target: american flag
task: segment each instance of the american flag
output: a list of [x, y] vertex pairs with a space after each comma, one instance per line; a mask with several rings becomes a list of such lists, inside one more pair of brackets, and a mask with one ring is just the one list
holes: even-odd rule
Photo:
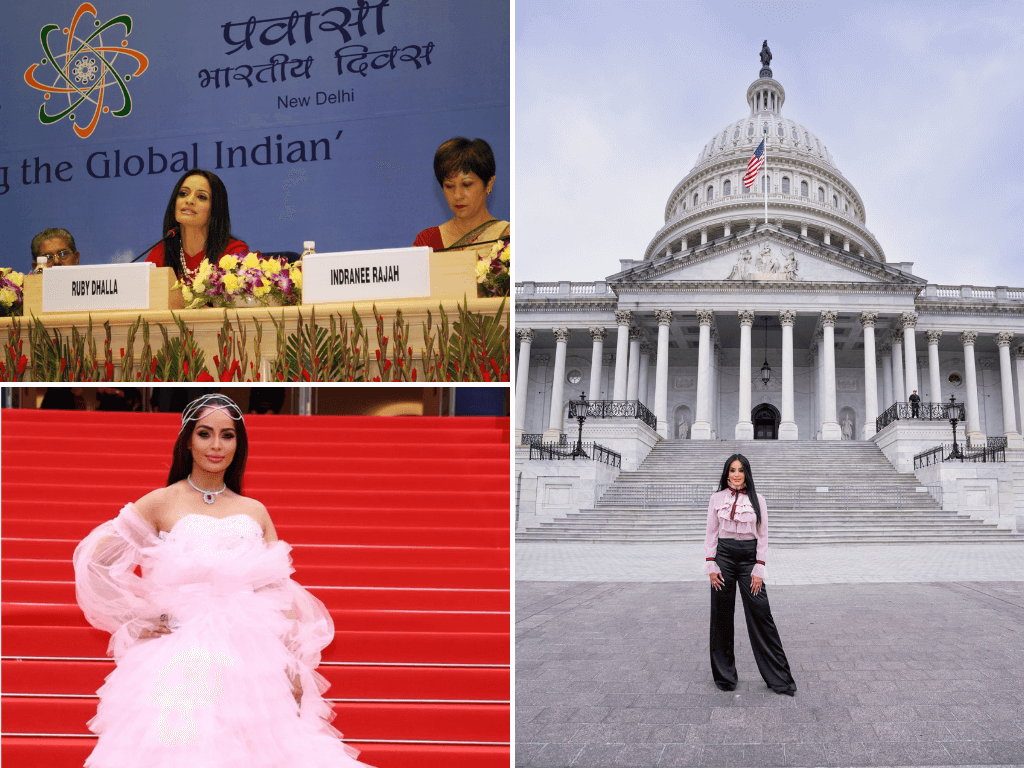
[[747, 188], [751, 187], [755, 181], [764, 161], [765, 141], [763, 138], [754, 152], [748, 164], [746, 173], [743, 179], [744, 186]]

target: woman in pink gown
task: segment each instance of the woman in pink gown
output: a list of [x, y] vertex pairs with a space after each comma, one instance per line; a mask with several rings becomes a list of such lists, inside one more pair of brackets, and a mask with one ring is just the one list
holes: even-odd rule
[[244, 420], [236, 404], [224, 395], [207, 395], [193, 402], [183, 414], [167, 485], [124, 507], [118, 516], [94, 529], [77, 547], [74, 558], [78, 602], [91, 624], [112, 633], [108, 651], [118, 664], [100, 689], [98, 713], [88, 724], [100, 739], [85, 765], [89, 768], [299, 768], [359, 766], [356, 750], [344, 744], [328, 722], [334, 714], [322, 695], [329, 685], [316, 671], [322, 649], [333, 639], [334, 625], [324, 605], [293, 581], [289, 544], [279, 541], [265, 506], [240, 494], [248, 449]]

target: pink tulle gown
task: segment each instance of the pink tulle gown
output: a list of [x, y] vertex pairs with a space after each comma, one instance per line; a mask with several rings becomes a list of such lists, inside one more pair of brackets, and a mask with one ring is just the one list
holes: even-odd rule
[[[258, 523], [246, 514], [221, 518], [192, 514], [183, 517], [168, 534], [159, 534], [128, 504], [114, 520], [101, 524], [78, 545], [74, 557], [78, 601], [91, 624], [112, 633], [109, 650], [118, 664], [99, 691], [99, 710], [89, 724], [100, 740], [85, 764], [89, 768], [307, 768], [360, 766], [356, 750], [340, 742], [340, 734], [327, 723], [334, 714], [321, 696], [327, 683], [315, 670], [322, 650], [333, 638], [333, 623], [323, 604], [289, 578], [292, 571], [288, 543], [265, 543]], [[164, 614], [173, 632], [146, 639], [139, 635], [153, 627]], [[304, 690], [300, 707], [292, 694], [291, 677], [298, 673]], [[141, 564], [141, 579], [134, 571]]]

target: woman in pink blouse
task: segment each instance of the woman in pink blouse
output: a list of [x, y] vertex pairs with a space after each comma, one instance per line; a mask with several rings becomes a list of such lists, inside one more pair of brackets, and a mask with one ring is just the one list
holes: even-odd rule
[[714, 681], [721, 690], [731, 691], [736, 688], [737, 680], [734, 651], [734, 617], [736, 585], [739, 583], [745, 618], [755, 661], [764, 680], [776, 693], [794, 696], [796, 688], [771, 611], [763, 580], [768, 543], [767, 534], [767, 507], [764, 497], [756, 492], [748, 460], [742, 454], [734, 454], [725, 462], [718, 492], [710, 498], [705, 544], [706, 560], [704, 572], [710, 575], [711, 588], [710, 655]]

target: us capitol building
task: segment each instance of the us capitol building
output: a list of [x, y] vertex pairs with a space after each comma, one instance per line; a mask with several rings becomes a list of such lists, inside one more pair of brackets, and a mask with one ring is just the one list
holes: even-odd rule
[[[516, 414], [517, 470], [526, 479], [540, 472], [523, 443], [576, 443], [577, 421], [569, 418], [568, 403], [583, 394], [595, 404], [583, 435], [621, 454], [621, 469], [634, 471], [654, 445], [664, 441], [764, 440], [811, 441], [874, 441], [899, 472], [914, 472], [914, 455], [953, 440], [948, 408], [934, 408], [953, 399], [963, 407], [956, 435], [971, 449], [1005, 443], [1005, 460], [987, 486], [985, 518], [1024, 512], [1024, 448], [1021, 419], [1024, 408], [1024, 287], [935, 285], [914, 274], [911, 263], [889, 263], [882, 245], [868, 228], [865, 201], [839, 169], [822, 138], [784, 114], [786, 92], [769, 67], [771, 54], [765, 43], [759, 76], [746, 90], [747, 113], [710, 137], [689, 173], [668, 193], [663, 222], [639, 259], [622, 259], [617, 272], [598, 282], [518, 282], [515, 288], [517, 340]], [[920, 482], [946, 485], [947, 506], [971, 484], [944, 464]], [[763, 138], [768, 161], [749, 190], [742, 183], [750, 158]], [[912, 410], [912, 392], [917, 391], [922, 405]], [[764, 185], [768, 184], [766, 224]]]

